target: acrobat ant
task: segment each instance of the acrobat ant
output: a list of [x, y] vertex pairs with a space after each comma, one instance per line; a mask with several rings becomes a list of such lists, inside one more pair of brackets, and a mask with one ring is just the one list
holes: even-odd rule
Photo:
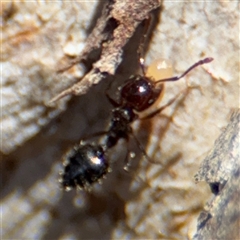
[[[107, 131], [101, 133], [105, 135], [105, 139], [103, 144], [90, 143], [84, 144], [82, 143], [74, 148], [68, 155], [61, 181], [63, 188], [67, 190], [76, 187], [87, 189], [95, 182], [100, 181], [110, 170], [109, 161], [106, 155], [108, 150], [116, 145], [121, 138], [128, 140], [129, 136], [134, 136], [132, 131], [131, 124], [134, 121], [139, 118], [139, 113], [149, 108], [158, 98], [163, 90], [162, 86], [162, 82], [177, 81], [182, 78], [192, 70], [198, 66], [211, 62], [213, 58], [206, 58], [199, 61], [187, 69], [182, 75], [174, 77], [154, 81], [143, 72], [143, 75], [132, 75], [119, 89], [119, 98], [117, 101], [113, 99], [107, 94], [107, 98], [114, 107], [111, 112], [111, 119], [110, 126]], [[165, 105], [151, 113], [148, 115], [151, 117], [159, 113], [176, 99], [172, 99]], [[144, 59], [140, 58], [140, 63], [142, 63]]]
[[[192, 70], [198, 66], [211, 62], [214, 58], [206, 58], [197, 62], [187, 69], [182, 75], [158, 80], [156, 81], [150, 77], [146, 76], [144, 65], [144, 60], [141, 56], [141, 48], [143, 44], [141, 43], [138, 50], [140, 66], [142, 70], [142, 74], [131, 75], [128, 80], [118, 89], [117, 100], [111, 98], [107, 93], [106, 96], [113, 107], [111, 114], [110, 127], [105, 131], [93, 135], [105, 135], [104, 143], [84, 143], [81, 141], [79, 145], [75, 146], [67, 155], [65, 159], [64, 169], [60, 181], [63, 188], [67, 190], [77, 187], [85, 189], [89, 189], [93, 183], [101, 181], [110, 170], [110, 163], [107, 156], [108, 150], [116, 145], [120, 139], [128, 140], [130, 136], [134, 137], [137, 142], [139, 147], [146, 157], [147, 156], [144, 150], [133, 133], [131, 125], [132, 122], [139, 118], [139, 114], [146, 110], [157, 101], [163, 90], [163, 83], [166, 82], [178, 81]], [[175, 101], [176, 97], [175, 97], [162, 107], [155, 110], [143, 118], [148, 118], [153, 117]], [[142, 37], [145, 38], [146, 34]], [[129, 161], [125, 164], [128, 165]]]

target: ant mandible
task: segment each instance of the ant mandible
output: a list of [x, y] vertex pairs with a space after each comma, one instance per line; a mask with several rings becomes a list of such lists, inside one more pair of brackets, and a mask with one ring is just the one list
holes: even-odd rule
[[[107, 151], [118, 143], [119, 139], [129, 140], [129, 136], [133, 136], [137, 140], [133, 134], [131, 126], [132, 122], [139, 118], [139, 114], [155, 103], [163, 91], [163, 83], [168, 82], [177, 81], [182, 78], [192, 70], [198, 66], [211, 62], [214, 58], [206, 58], [197, 62], [187, 69], [182, 75], [174, 77], [162, 79], [155, 81], [149, 77], [146, 76], [144, 66], [144, 60], [140, 55], [139, 60], [142, 71], [142, 74], [132, 75], [119, 89], [119, 100], [113, 100], [107, 93], [106, 95], [108, 99], [113, 106], [111, 113], [111, 118], [110, 125], [107, 131], [101, 132], [101, 134], [105, 134], [105, 138], [103, 143], [84, 143], [80, 142], [80, 144], [76, 146], [67, 154], [64, 165], [64, 170], [61, 174], [60, 183], [65, 190], [69, 190], [77, 187], [88, 190], [94, 182], [100, 182], [110, 170], [110, 164], [107, 155]], [[174, 98], [165, 105], [151, 113], [146, 118], [151, 117], [159, 113], [168, 106], [174, 102], [175, 98]], [[141, 148], [141, 149], [146, 156], [145, 151]]]

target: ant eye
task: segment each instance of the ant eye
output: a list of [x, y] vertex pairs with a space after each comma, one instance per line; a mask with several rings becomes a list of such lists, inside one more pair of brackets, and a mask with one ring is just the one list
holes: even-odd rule
[[159, 58], [152, 62], [147, 69], [146, 75], [152, 79], [153, 81], [155, 80], [169, 78], [173, 76], [173, 69], [172, 64], [169, 60], [161, 58]]

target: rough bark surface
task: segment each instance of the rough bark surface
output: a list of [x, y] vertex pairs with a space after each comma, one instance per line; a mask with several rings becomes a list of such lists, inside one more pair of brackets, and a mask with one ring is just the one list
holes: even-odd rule
[[229, 123], [222, 133], [216, 141], [212, 150], [204, 160], [202, 165], [195, 178], [196, 182], [203, 181], [207, 182], [215, 196], [209, 201], [205, 207], [205, 211], [200, 214], [198, 221], [198, 229], [194, 239], [198, 240], [207, 239], [239, 239], [240, 233], [240, 186], [239, 188], [240, 179], [240, 110], [235, 110], [232, 115]]

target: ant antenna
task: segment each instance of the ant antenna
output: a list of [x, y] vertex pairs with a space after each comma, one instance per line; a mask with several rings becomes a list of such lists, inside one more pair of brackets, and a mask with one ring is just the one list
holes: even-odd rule
[[150, 26], [152, 22], [152, 15], [149, 15], [144, 21], [144, 28], [142, 36], [140, 42], [137, 52], [139, 61], [140, 67], [144, 76], [146, 75], [145, 66], [145, 61], [143, 56], [145, 43], [149, 32], [150, 30]]
[[210, 58], [206, 58], [202, 60], [201, 60], [194, 64], [185, 71], [182, 75], [170, 78], [162, 79], [155, 82], [155, 84], [162, 82], [175, 81], [177, 81], [182, 78], [186, 75], [193, 69], [200, 65], [202, 65], [210, 62], [214, 60], [213, 58], [209, 57]]

